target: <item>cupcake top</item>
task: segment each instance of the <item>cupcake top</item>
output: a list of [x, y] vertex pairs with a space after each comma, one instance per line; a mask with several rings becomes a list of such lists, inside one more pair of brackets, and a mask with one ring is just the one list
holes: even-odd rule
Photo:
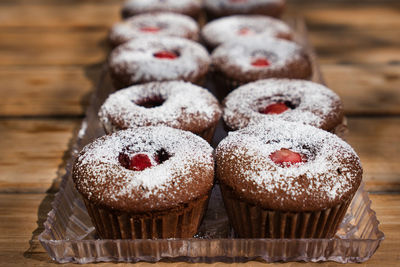
[[308, 81], [301, 80], [279, 79], [265, 79], [244, 85], [231, 92], [225, 99], [223, 103], [224, 107], [224, 113], [223, 118], [228, 127], [234, 130], [240, 129], [245, 127], [250, 123], [258, 123], [261, 121], [269, 121], [277, 119], [308, 124], [322, 129], [330, 131], [342, 122], [343, 116], [343, 108], [339, 96], [331, 90], [322, 85]]
[[262, 37], [253, 37], [245, 40], [241, 39], [225, 43], [216, 48], [212, 54], [212, 63], [215, 71], [220, 72], [231, 79], [242, 82], [249, 82], [261, 79], [270, 78], [296, 78], [303, 79], [311, 77], [311, 65], [305, 50], [295, 43], [281, 39]]
[[193, 17], [197, 17], [202, 7], [202, 0], [127, 0], [123, 6], [122, 11], [122, 16], [126, 18], [127, 17], [149, 12], [161, 11], [165, 11], [177, 13], [181, 13]]
[[157, 127], [145, 127], [120, 131], [113, 134], [101, 137], [88, 145], [81, 151], [76, 160], [73, 171], [73, 177], [77, 190], [87, 199], [94, 204], [111, 209], [122, 211], [138, 213], [169, 209], [196, 199], [207, 194], [213, 185], [214, 169], [214, 163], [212, 154], [213, 150], [205, 140], [189, 132], [162, 126]]
[[333, 207], [350, 199], [358, 188], [362, 178], [362, 168], [358, 157], [352, 148], [345, 142], [335, 135], [308, 125], [277, 120], [273, 122], [262, 123], [258, 125], [245, 128], [235, 132], [230, 132], [227, 138], [221, 141], [216, 150], [217, 170], [217, 176], [221, 182], [231, 188], [238, 197], [246, 201], [267, 209], [286, 211], [314, 211]]
[[135, 38], [146, 36], [171, 36], [180, 37], [193, 40], [197, 40], [198, 38], [199, 29], [197, 23], [190, 17], [181, 14], [166, 12], [159, 12], [155, 13], [149, 13], [138, 15], [116, 24], [112, 28], [109, 37], [110, 42], [114, 47]]
[[202, 37], [208, 45], [213, 48], [225, 42], [242, 39], [246, 40], [250, 37], [259, 36], [274, 37], [292, 40], [292, 32], [287, 24], [280, 20], [265, 16], [255, 15], [237, 15], [235, 16], [231, 16], [218, 19], [206, 24], [202, 30]]
[[134, 39], [119, 46], [110, 53], [109, 64], [111, 76], [122, 86], [126, 86], [153, 81], [182, 80], [196, 82], [199, 77], [206, 74], [208, 70], [210, 62], [210, 58], [206, 49], [197, 43], [186, 39], [174, 37], [164, 37], [160, 38], [154, 37], [144, 37]]
[[99, 114], [100, 119], [108, 132], [134, 127], [164, 125], [190, 131], [195, 133], [199, 133], [214, 124], [218, 121], [222, 113], [218, 102], [213, 95], [206, 90], [193, 84], [180, 81], [173, 81], [169, 82], [157, 82], [134, 86], [116, 92], [110, 95], [100, 109]]
[[285, 0], [205, 0], [204, 3], [206, 10], [214, 16], [226, 16], [236, 14], [262, 14], [277, 17], [279, 17], [283, 11], [285, 4]]

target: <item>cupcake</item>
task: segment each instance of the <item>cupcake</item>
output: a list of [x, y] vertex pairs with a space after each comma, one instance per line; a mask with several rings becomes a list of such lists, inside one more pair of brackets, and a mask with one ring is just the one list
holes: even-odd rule
[[216, 159], [217, 163], [216, 174], [220, 183], [225, 206], [231, 223], [237, 235], [242, 238], [330, 238], [334, 236], [339, 225], [342, 220], [351, 201], [360, 184], [362, 177], [362, 168], [358, 157], [352, 148], [345, 142], [337, 136], [317, 128], [307, 125], [276, 120], [272, 123], [263, 123], [233, 132], [219, 144], [216, 150]]
[[73, 180], [78, 191], [82, 196], [92, 221], [100, 238], [107, 239], [146, 239], [169, 238], [189, 238], [195, 236], [207, 205], [209, 194], [213, 185], [214, 171], [213, 151], [207, 142], [192, 133], [163, 126], [158, 127], [145, 127], [120, 131], [113, 134], [101, 137], [86, 146], [78, 155], [73, 170]]
[[170, 12], [179, 13], [196, 18], [198, 17], [201, 11], [202, 5], [202, 0], [129, 0], [124, 3], [122, 10], [122, 17], [125, 18], [137, 15], [144, 13], [152, 12], [165, 11]]
[[120, 22], [113, 26], [110, 32], [109, 39], [111, 45], [115, 47], [132, 39], [140, 37], [153, 36], [157, 36], [161, 37], [166, 36], [172, 36], [184, 38], [196, 41], [198, 40], [199, 28], [196, 22], [190, 17], [181, 14], [166, 12], [158, 12], [156, 13], [147, 13], [135, 16], [124, 21]]
[[261, 37], [254, 37], [247, 40], [242, 39], [225, 43], [216, 48], [212, 54], [212, 62], [214, 78], [217, 85], [219, 97], [224, 96], [233, 89], [247, 83], [262, 79], [271, 78], [307, 79], [311, 77], [312, 69], [309, 58], [305, 50], [295, 43], [281, 39]]
[[206, 49], [197, 43], [186, 39], [174, 37], [164, 37], [160, 38], [154, 37], [143, 37], [134, 39], [115, 48], [111, 53], [109, 59], [109, 67], [110, 73], [114, 86], [118, 89], [132, 85], [155, 81], [159, 81], [182, 80], [194, 83], [202, 83], [210, 64], [210, 58]]
[[215, 129], [222, 112], [218, 102], [213, 95], [205, 89], [187, 82], [177, 81], [172, 81], [168, 82], [154, 82], [130, 87], [111, 94], [101, 107], [99, 113], [99, 117], [102, 124], [107, 133], [134, 127], [163, 125], [192, 132], [211, 142]]
[[210, 19], [226, 16], [238, 14], [257, 14], [270, 16], [275, 17], [280, 17], [285, 7], [285, 0], [205, 0], [204, 5], [206, 10], [207, 16]]
[[238, 40], [246, 40], [250, 37], [260, 36], [269, 37], [273, 37], [291, 40], [293, 38], [293, 34], [290, 28], [287, 24], [280, 20], [265, 16], [257, 15], [238, 15], [221, 18], [213, 21], [205, 25], [202, 30], [201, 35], [208, 48], [213, 49], [223, 43], [226, 42]]
[[294, 122], [298, 122], [320, 128], [327, 131], [334, 132], [337, 127], [342, 124], [343, 118], [343, 110], [342, 103], [339, 96], [331, 90], [320, 84], [302, 80], [278, 79], [265, 79], [244, 85], [234, 90], [227, 96], [223, 102], [224, 113], [223, 118], [229, 130], [237, 130], [245, 127], [252, 123], [256, 124], [263, 121], [269, 121], [277, 119]]

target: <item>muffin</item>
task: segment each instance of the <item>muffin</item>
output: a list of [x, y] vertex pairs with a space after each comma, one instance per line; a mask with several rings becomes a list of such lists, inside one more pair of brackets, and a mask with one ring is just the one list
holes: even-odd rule
[[155, 36], [172, 36], [184, 38], [196, 41], [198, 40], [199, 28], [196, 22], [190, 17], [181, 14], [166, 12], [157, 12], [155, 13], [147, 13], [135, 16], [118, 23], [113, 26], [109, 35], [109, 40], [112, 46], [117, 46], [130, 40], [138, 37]]
[[179, 13], [196, 18], [198, 17], [201, 11], [202, 5], [202, 0], [140, 0], [129, 0], [124, 3], [121, 13], [122, 17], [126, 18], [144, 13], [152, 12], [165, 11], [170, 12]]
[[81, 194], [92, 221], [100, 238], [107, 239], [145, 239], [168, 238], [189, 238], [195, 235], [206, 208], [210, 191], [213, 185], [214, 171], [213, 150], [205, 140], [189, 132], [162, 126], [157, 127], [145, 127], [120, 131], [97, 139], [85, 147], [78, 155], [73, 170], [73, 179], [77, 190]]
[[362, 177], [362, 168], [358, 157], [352, 148], [345, 142], [335, 135], [312, 126], [277, 120], [272, 123], [262, 123], [233, 132], [219, 144], [216, 150], [216, 174], [220, 183], [225, 206], [231, 223], [237, 235], [242, 238], [330, 238], [334, 236], [339, 225], [342, 220], [351, 201], [360, 184]]
[[208, 19], [212, 19], [220, 17], [238, 14], [257, 14], [270, 16], [275, 17], [280, 17], [285, 7], [285, 0], [205, 0], [204, 4], [206, 11]]
[[247, 40], [243, 39], [224, 43], [215, 49], [211, 56], [214, 79], [217, 85], [219, 97], [225, 96], [231, 90], [247, 83], [262, 79], [275, 78], [310, 79], [312, 72], [312, 67], [308, 56], [305, 50], [294, 42], [274, 38], [258, 37], [254, 37]]
[[246, 40], [250, 37], [260, 36], [280, 38], [290, 40], [294, 37], [291, 29], [287, 24], [280, 20], [265, 16], [257, 15], [237, 15], [221, 18], [213, 21], [205, 25], [201, 31], [202, 39], [206, 44], [208, 48], [213, 49], [223, 43], [226, 42], [238, 40]]
[[224, 121], [229, 130], [237, 130], [245, 127], [252, 123], [256, 124], [262, 121], [269, 121], [277, 119], [294, 122], [298, 122], [320, 128], [327, 131], [334, 132], [337, 127], [342, 124], [344, 114], [342, 103], [339, 96], [331, 90], [324, 86], [313, 82], [301, 80], [279, 79], [265, 79], [244, 85], [231, 92], [223, 101]]
[[206, 49], [197, 43], [186, 39], [174, 37], [164, 37], [160, 38], [154, 37], [143, 37], [134, 39], [115, 48], [111, 53], [109, 59], [109, 70], [114, 86], [118, 89], [124, 88], [132, 85], [155, 81], [159, 81], [182, 80], [194, 83], [199, 83], [201, 84], [209, 68], [210, 62], [210, 58]]
[[101, 107], [99, 113], [99, 118], [107, 133], [134, 127], [163, 125], [184, 130], [190, 131], [198, 135], [211, 142], [215, 129], [222, 112], [218, 102], [213, 95], [205, 89], [187, 82], [177, 81], [171, 81], [169, 82], [154, 82], [130, 87], [111, 94]]

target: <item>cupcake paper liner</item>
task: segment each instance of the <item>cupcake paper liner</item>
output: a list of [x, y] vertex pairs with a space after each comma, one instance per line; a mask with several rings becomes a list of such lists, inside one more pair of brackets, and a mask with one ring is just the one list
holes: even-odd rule
[[143, 214], [136, 214], [121, 212], [99, 207], [85, 199], [84, 200], [87, 209], [93, 223], [100, 238], [105, 239], [151, 239], [174, 238], [188, 238], [192, 237], [196, 234], [208, 204], [209, 195], [200, 198], [173, 210], [159, 211], [151, 212]]
[[229, 187], [222, 185], [221, 189], [225, 205], [230, 222], [236, 233], [241, 238], [330, 238], [334, 236], [338, 227], [342, 220], [351, 201], [350, 199], [341, 204], [325, 210], [309, 212], [290, 212], [269, 210], [261, 208], [236, 198]]

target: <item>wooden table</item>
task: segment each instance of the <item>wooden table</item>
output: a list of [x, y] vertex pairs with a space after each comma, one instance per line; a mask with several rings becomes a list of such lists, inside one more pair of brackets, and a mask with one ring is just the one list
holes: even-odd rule
[[[120, 0], [0, 0], [0, 117], [0, 266], [19, 265], [33, 266], [54, 265], [37, 240], [60, 180], [71, 139], [82, 118], [89, 94], [98, 80], [100, 67], [108, 52], [105, 40], [109, 26], [119, 19]], [[376, 254], [368, 262], [356, 266], [400, 265], [400, 83], [400, 3], [396, 0], [361, 0], [357, 1], [339, 0], [323, 1], [301, 0], [289, 1], [289, 11], [303, 14], [310, 30], [311, 41], [316, 48], [327, 84], [342, 97], [349, 120], [350, 134], [348, 139], [362, 159], [365, 171], [365, 181], [386, 238]], [[247, 266], [262, 266], [257, 262], [249, 262]], [[287, 263], [288, 266], [297, 266], [303, 263]], [[334, 263], [314, 264], [334, 266], [339, 265]], [[187, 263], [174, 263], [173, 266], [183, 266]], [[217, 263], [211, 266], [222, 266], [226, 264]]]

